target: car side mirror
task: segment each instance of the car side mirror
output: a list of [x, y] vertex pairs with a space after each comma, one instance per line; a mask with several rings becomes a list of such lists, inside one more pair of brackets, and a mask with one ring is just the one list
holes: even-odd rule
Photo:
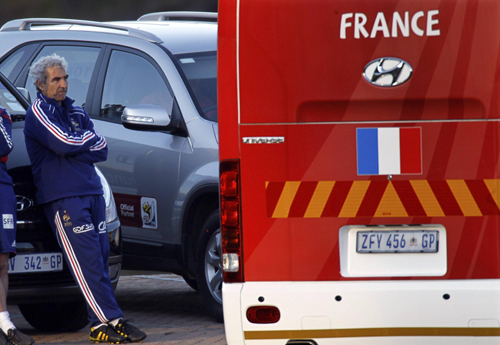
[[147, 130], [151, 131], [156, 130], [167, 130], [171, 122], [171, 117], [167, 111], [161, 106], [150, 104], [141, 104], [128, 106], [123, 110], [121, 117], [123, 127], [134, 130]]

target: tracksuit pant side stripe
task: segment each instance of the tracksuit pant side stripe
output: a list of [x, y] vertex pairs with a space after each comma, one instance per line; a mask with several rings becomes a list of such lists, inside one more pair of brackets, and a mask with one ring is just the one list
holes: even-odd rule
[[110, 322], [105, 316], [101, 309], [97, 303], [89, 287], [81, 270], [80, 265], [69, 240], [65, 232], [60, 218], [59, 211], [57, 211], [55, 218], [55, 223], [57, 227], [58, 231], [60, 237], [68, 258], [69, 263], [72, 267], [74, 271], [77, 278], [77, 282], [79, 285], [83, 293], [85, 298], [92, 309], [96, 315], [102, 323]]

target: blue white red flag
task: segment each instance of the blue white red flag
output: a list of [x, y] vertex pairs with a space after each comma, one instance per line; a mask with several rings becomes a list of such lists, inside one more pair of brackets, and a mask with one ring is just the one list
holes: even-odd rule
[[385, 127], [383, 128], [357, 128], [357, 171], [358, 175], [386, 175], [409, 174], [422, 174], [422, 160], [421, 127], [409, 127], [401, 128]]

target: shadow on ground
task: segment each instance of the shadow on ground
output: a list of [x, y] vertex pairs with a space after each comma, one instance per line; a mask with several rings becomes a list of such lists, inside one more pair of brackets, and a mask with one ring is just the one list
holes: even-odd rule
[[[121, 277], [116, 292], [117, 299], [126, 319], [132, 319], [131, 323], [146, 331], [148, 335], [143, 344], [207, 344], [226, 345], [223, 324], [216, 322], [205, 310], [199, 294], [187, 285], [180, 276], [168, 274], [152, 274], [150, 275], [126, 275]], [[34, 337], [37, 344], [62, 344], [69, 345], [90, 344], [87, 327], [75, 333], [42, 333], [34, 329], [24, 320], [17, 307], [9, 306], [11, 317], [18, 328], [22, 331]]]

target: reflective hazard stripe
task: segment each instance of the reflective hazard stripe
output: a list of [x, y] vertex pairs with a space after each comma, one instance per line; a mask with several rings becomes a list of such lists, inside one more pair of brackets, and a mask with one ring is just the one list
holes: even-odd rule
[[417, 336], [424, 337], [496, 337], [500, 337], [500, 328], [496, 327], [423, 327], [419, 328], [415, 327], [408, 327], [404, 328], [374, 328], [352, 329], [328, 329], [306, 330], [281, 330], [259, 331], [245, 331], [244, 336], [246, 340], [296, 339], [309, 339], [316, 338], [320, 339], [331, 338], [349, 338], [372, 337], [389, 337], [393, 336], [406, 337], [413, 337]]
[[486, 180], [453, 180], [431, 181], [421, 180], [399, 181], [302, 181], [266, 182], [267, 216], [273, 218], [309, 218], [332, 217], [344, 218], [361, 217], [432, 217], [455, 216], [475, 217], [491, 215], [500, 215], [500, 197], [498, 191], [500, 187], [500, 180], [496, 179]]

